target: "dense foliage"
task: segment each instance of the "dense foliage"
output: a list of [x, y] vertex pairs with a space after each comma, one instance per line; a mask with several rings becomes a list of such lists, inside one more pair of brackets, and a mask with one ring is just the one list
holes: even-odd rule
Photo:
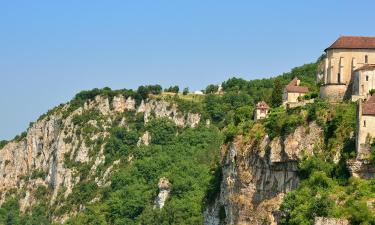
[[317, 92], [318, 88], [315, 83], [316, 75], [317, 63], [310, 63], [312, 64], [307, 64], [300, 67], [296, 67], [289, 72], [273, 78], [252, 80], [248, 81], [240, 78], [232, 78], [224, 82], [223, 82], [222, 86], [225, 92], [243, 92], [247, 94], [252, 98], [255, 103], [262, 100], [267, 102], [267, 103], [271, 104], [271, 100], [272, 92], [274, 88], [275, 83], [276, 79], [283, 87], [290, 82], [293, 78], [298, 77], [301, 81], [301, 85], [309, 87], [311, 92]]
[[[307, 120], [316, 121], [324, 129], [325, 145], [320, 149], [315, 149], [315, 155], [306, 158], [299, 163], [299, 175], [302, 181], [298, 189], [288, 194], [281, 205], [282, 217], [282, 224], [290, 224], [294, 225], [301, 224], [313, 224], [315, 217], [319, 216], [339, 218], [346, 218], [350, 220], [351, 224], [375, 224], [375, 216], [369, 204], [375, 196], [375, 181], [351, 178], [346, 166], [346, 161], [351, 158], [355, 157], [355, 139], [351, 136], [355, 131], [355, 104], [351, 103], [344, 103], [335, 105], [331, 105], [324, 102], [317, 102], [306, 107], [307, 113]], [[332, 160], [339, 153], [340, 159], [337, 163]], [[269, 123], [269, 126], [274, 126], [277, 121], [270, 118], [273, 122]], [[300, 122], [305, 120], [297, 119]], [[271, 130], [276, 128], [272, 127]]]
[[348, 179], [346, 185], [340, 185], [341, 176], [335, 172], [336, 164], [328, 160], [318, 156], [312, 156], [301, 162], [300, 167], [303, 180], [297, 190], [292, 192], [287, 195], [281, 207], [283, 213], [282, 224], [290, 224], [294, 225], [307, 224], [313, 224], [314, 218], [318, 216], [341, 218], [348, 218], [352, 224], [375, 224], [375, 216], [367, 202], [375, 197], [375, 180], [362, 180], [354, 178]]
[[166, 92], [178, 93], [180, 89], [179, 90], [179, 86], [175, 85], [176, 86], [171, 86], [168, 88], [164, 89], [165, 93]]
[[[219, 151], [222, 141], [218, 130], [213, 127], [209, 128], [201, 127], [196, 129], [186, 128], [178, 128], [167, 119], [154, 120], [146, 125], [152, 137], [150, 146], [136, 147], [136, 139], [125, 129], [116, 128], [108, 145], [116, 144], [116, 148], [110, 147], [111, 151], [118, 151], [120, 157], [127, 159], [130, 155], [134, 158], [134, 162], [123, 160], [127, 162], [121, 164], [111, 181], [111, 186], [104, 190], [101, 195], [102, 199], [99, 203], [89, 205], [85, 211], [68, 221], [68, 224], [91, 224], [94, 220], [96, 224], [202, 224], [202, 212], [208, 189], [215, 178], [215, 173], [219, 160]], [[158, 180], [162, 177], [166, 177], [172, 184], [171, 196], [163, 210], [154, 210], [154, 201], [158, 191], [157, 186]]]

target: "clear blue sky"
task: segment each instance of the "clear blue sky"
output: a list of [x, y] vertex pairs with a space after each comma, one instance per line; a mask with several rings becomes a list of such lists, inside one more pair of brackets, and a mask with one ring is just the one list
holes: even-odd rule
[[68, 0], [60, 1], [17, 0], [0, 2], [0, 134], [0, 139], [9, 139], [26, 129], [30, 121], [36, 120], [38, 116], [54, 106], [67, 101], [80, 90], [108, 86], [112, 88], [135, 88], [142, 84], [158, 83], [164, 86], [175, 84], [195, 90], [199, 90], [212, 83], [219, 83], [233, 76], [251, 79], [273, 76], [289, 70], [293, 67], [315, 61], [326, 47], [340, 35], [362, 35], [375, 36], [374, 24], [375, 20], [374, 1], [331, 0], [307, 1], [288, 0], [282, 1], [207, 1], [203, 0], [169, 1], [149, 0], [123, 1]]

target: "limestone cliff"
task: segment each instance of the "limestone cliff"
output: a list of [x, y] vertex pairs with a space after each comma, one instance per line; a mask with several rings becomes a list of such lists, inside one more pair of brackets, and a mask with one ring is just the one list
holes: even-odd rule
[[278, 208], [283, 198], [284, 194], [294, 189], [298, 186], [299, 180], [297, 174], [297, 161], [307, 154], [311, 154], [323, 144], [323, 130], [315, 123], [310, 123], [308, 127], [299, 127], [292, 133], [283, 138], [277, 137], [272, 140], [266, 135], [260, 138], [253, 138], [238, 137], [233, 143], [223, 147], [222, 152], [222, 166], [223, 176], [220, 194], [214, 204], [208, 207], [205, 213], [205, 224], [209, 225], [213, 225], [222, 223], [227, 224], [277, 224], [278, 218]]
[[[98, 96], [71, 111], [72, 107], [68, 104], [62, 105], [51, 111], [28, 128], [26, 135], [10, 142], [0, 150], [0, 205], [8, 198], [15, 195], [21, 196], [19, 203], [22, 211], [26, 211], [31, 206], [37, 202], [36, 194], [38, 187], [45, 187], [49, 190], [48, 195], [49, 203], [57, 210], [64, 206], [64, 199], [68, 199], [74, 188], [82, 178], [81, 170], [82, 165], [89, 168], [89, 173], [85, 175], [91, 177], [99, 188], [108, 185], [108, 178], [119, 162], [115, 161], [107, 165], [104, 153], [104, 140], [109, 134], [109, 129], [115, 125], [127, 127], [126, 111], [142, 114], [146, 123], [152, 117], [159, 118], [163, 117], [172, 119], [178, 126], [197, 126], [200, 121], [200, 114], [179, 112], [175, 104], [162, 100], [144, 100], [138, 107], [134, 99], [119, 95], [111, 99], [103, 96]], [[83, 125], [77, 122], [77, 116], [83, 116], [94, 112], [99, 119], [86, 121]], [[72, 211], [67, 214], [52, 217], [54, 221], [63, 222], [70, 215], [76, 213]], [[147, 131], [140, 139], [139, 144], [147, 144], [152, 138]], [[98, 201], [94, 197], [91, 201]], [[80, 208], [84, 208], [83, 204]]]

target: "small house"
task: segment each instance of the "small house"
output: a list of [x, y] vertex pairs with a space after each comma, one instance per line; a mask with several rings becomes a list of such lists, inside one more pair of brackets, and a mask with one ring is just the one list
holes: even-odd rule
[[368, 158], [375, 136], [375, 95], [369, 97], [367, 101], [363, 103], [362, 100], [359, 100], [358, 110], [357, 127], [357, 134], [356, 141], [357, 155], [359, 159]]
[[254, 116], [254, 120], [257, 121], [257, 120], [266, 118], [268, 114], [269, 110], [270, 107], [263, 101], [256, 103], [256, 107]]
[[359, 99], [367, 99], [370, 95], [370, 91], [375, 88], [375, 64], [369, 64], [361, 67], [355, 70], [354, 71], [353, 78], [352, 101], [356, 101]]
[[300, 80], [296, 77], [284, 88], [283, 95], [283, 105], [287, 105], [289, 103], [298, 103], [303, 96], [307, 93], [309, 92], [309, 91], [308, 87], [300, 86]]

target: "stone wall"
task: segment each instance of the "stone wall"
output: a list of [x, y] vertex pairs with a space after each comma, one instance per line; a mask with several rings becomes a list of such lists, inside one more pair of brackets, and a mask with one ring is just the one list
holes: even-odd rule
[[315, 100], [314, 99], [311, 99], [307, 100], [303, 100], [299, 102], [289, 103], [286, 104], [286, 108], [289, 109], [289, 108], [293, 108], [301, 106], [306, 106], [304, 105], [314, 103]]
[[330, 85], [325, 85], [320, 87], [320, 97], [327, 100], [331, 102], [339, 102], [343, 101], [345, 95], [347, 90], [347, 86], [343, 84], [334, 84]]
[[288, 92], [284, 90], [283, 97], [283, 103], [284, 105], [288, 103], [295, 103], [299, 102], [299, 97], [302, 97], [306, 94], [304, 93], [298, 93], [292, 92]]

